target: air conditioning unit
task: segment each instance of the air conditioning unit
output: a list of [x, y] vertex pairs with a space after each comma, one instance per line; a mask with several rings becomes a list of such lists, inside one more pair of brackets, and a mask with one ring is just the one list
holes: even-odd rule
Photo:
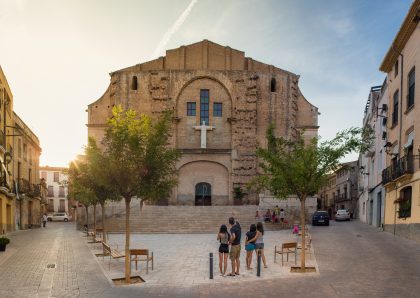
[[382, 135], [382, 140], [386, 140], [387, 138], [387, 132], [383, 132]]
[[382, 125], [385, 126], [387, 125], [387, 117], [383, 117], [382, 120]]

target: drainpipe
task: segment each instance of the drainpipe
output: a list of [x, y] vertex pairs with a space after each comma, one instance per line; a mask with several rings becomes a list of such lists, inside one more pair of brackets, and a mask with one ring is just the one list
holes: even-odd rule
[[[398, 157], [401, 158], [401, 147], [402, 127], [402, 112], [403, 106], [402, 108], [403, 102], [403, 81], [404, 73], [403, 75], [404, 63], [404, 58], [403, 54], [395, 49], [393, 45], [392, 44], [391, 49], [401, 57], [401, 62], [400, 83], [400, 99], [399, 120], [400, 122], [399, 127], [398, 148]], [[396, 215], [397, 211], [396, 210], [396, 206], [395, 204], [394, 221], [393, 234], [396, 235]], [[396, 194], [396, 200], [398, 197], [398, 188], [397, 184], [395, 188]]]

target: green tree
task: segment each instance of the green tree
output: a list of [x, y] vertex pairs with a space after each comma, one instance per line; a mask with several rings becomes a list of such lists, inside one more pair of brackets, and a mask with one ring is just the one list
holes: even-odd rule
[[260, 165], [262, 170], [262, 175], [257, 176], [248, 186], [258, 190], [265, 189], [269, 190], [274, 196], [280, 199], [285, 199], [291, 195], [296, 195], [300, 201], [301, 205], [300, 219], [302, 230], [302, 239], [301, 270], [305, 272], [305, 202], [307, 197], [315, 195], [319, 190], [327, 181], [327, 175], [337, 169], [342, 158], [349, 153], [354, 152], [365, 152], [372, 144], [372, 140], [371, 131], [363, 130], [359, 128], [352, 128], [339, 133], [332, 140], [320, 142], [317, 138], [304, 142], [306, 141], [301, 133], [295, 140], [290, 140], [280, 137], [275, 137], [274, 132], [274, 126], [270, 126], [267, 131], [267, 148], [257, 148], [257, 155], [262, 161]]
[[[86, 226], [89, 227], [89, 214], [88, 209], [90, 205], [96, 204], [97, 199], [94, 193], [86, 184], [84, 177], [86, 176], [87, 170], [86, 164], [81, 160], [77, 160], [70, 163], [69, 168], [67, 172], [68, 176], [68, 180], [62, 183], [66, 183], [68, 187], [68, 197], [73, 198], [83, 204], [85, 208], [86, 212]], [[88, 228], [85, 232], [88, 233]]]
[[[116, 194], [113, 187], [108, 182], [108, 174], [105, 169], [110, 167], [108, 158], [97, 145], [95, 139], [89, 137], [88, 145], [85, 149], [85, 160], [84, 165], [85, 169], [85, 175], [83, 178], [83, 182], [93, 193], [96, 200], [94, 201], [100, 204], [102, 216], [103, 242], [107, 243], [107, 229], [105, 215], [105, 205], [108, 200], [121, 200], [121, 197]], [[96, 220], [96, 211], [94, 205], [94, 215]]]
[[139, 115], [133, 110], [123, 111], [121, 107], [113, 107], [113, 117], [109, 119], [108, 127], [103, 142], [105, 156], [109, 162], [106, 171], [108, 175], [108, 184], [113, 186], [113, 192], [124, 199], [126, 210], [125, 233], [126, 231], [125, 248], [125, 281], [129, 284], [131, 272], [129, 254], [130, 244], [130, 205], [132, 198], [152, 201], [168, 197], [171, 190], [177, 184], [176, 171], [176, 162], [179, 157], [180, 152], [168, 146], [172, 116], [170, 112], [164, 112], [157, 122], [153, 122], [149, 116]]

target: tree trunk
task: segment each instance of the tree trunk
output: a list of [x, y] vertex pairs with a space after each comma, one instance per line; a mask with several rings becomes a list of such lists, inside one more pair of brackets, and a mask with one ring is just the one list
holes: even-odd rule
[[305, 202], [306, 196], [301, 198], [300, 197], [301, 205], [301, 215], [300, 213], [301, 221], [301, 232], [302, 236], [301, 245], [301, 272], [305, 272], [306, 267], [305, 262], [305, 251], [306, 247], [305, 238]]
[[85, 205], [86, 213], [86, 234], [88, 237], [89, 227], [89, 223], [88, 210], [88, 206]]
[[130, 206], [131, 198], [125, 198], [126, 216], [125, 231], [126, 229], [125, 250], [125, 281], [128, 285], [130, 282], [131, 271], [130, 256], [130, 221], [129, 223], [130, 215]]
[[93, 207], [93, 225], [94, 235], [96, 238], [96, 204], [94, 204]]
[[102, 226], [103, 230], [102, 235], [103, 235], [102, 239], [103, 237], [103, 242], [106, 243], [107, 243], [107, 239], [106, 235], [107, 235], [106, 231], [105, 218], [105, 202], [101, 202], [102, 219]]

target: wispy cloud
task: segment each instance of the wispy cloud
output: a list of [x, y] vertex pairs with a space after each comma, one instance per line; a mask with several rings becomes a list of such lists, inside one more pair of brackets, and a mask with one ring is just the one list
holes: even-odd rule
[[150, 59], [153, 59], [160, 55], [167, 45], [171, 38], [182, 25], [183, 24], [190, 13], [193, 7], [197, 2], [199, 0], [192, 0], [188, 6], [178, 18], [175, 22], [167, 31], [150, 57]]

